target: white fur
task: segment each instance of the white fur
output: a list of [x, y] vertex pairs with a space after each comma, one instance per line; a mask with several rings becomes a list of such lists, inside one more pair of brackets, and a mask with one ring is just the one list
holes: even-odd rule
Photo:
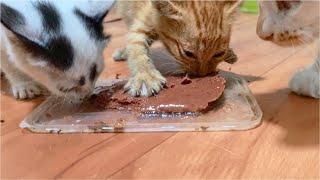
[[291, 90], [298, 94], [303, 95], [309, 96], [320, 99], [320, 91], [319, 87], [320, 81], [320, 58], [318, 58], [314, 64], [302, 70], [297, 72], [292, 78], [289, 84]]
[[[257, 34], [263, 39], [270, 40], [280, 45], [292, 45], [311, 42], [319, 37], [319, 25], [320, 15], [319, 13], [320, 1], [310, 1], [304, 0], [295, 7], [285, 12], [280, 12], [276, 4], [275, 0], [269, 1], [260, 0], [260, 11], [257, 29]], [[318, 54], [313, 65], [299, 71], [294, 75], [289, 83], [289, 86], [293, 92], [301, 95], [310, 96], [316, 98], [320, 98], [320, 92], [319, 88], [320, 80], [320, 57], [319, 53], [320, 43], [319, 39]]]
[[[94, 83], [88, 83], [88, 77], [90, 73], [90, 68], [94, 62], [97, 64], [98, 74], [104, 69], [103, 52], [106, 43], [97, 43], [94, 39], [90, 38], [87, 31], [78, 17], [73, 13], [74, 8], [78, 8], [88, 15], [93, 16], [97, 14], [102, 13], [111, 8], [114, 1], [112, 0], [105, 1], [83, 0], [49, 0], [58, 10], [63, 22], [62, 31], [65, 36], [70, 39], [74, 49], [74, 62], [71, 68], [66, 71], [58, 71], [48, 66], [46, 61], [39, 59], [34, 59], [30, 54], [9, 41], [8, 37], [15, 36], [1, 24], [1, 68], [10, 82], [14, 96], [19, 99], [32, 98], [42, 92], [43, 87], [52, 93], [61, 96], [66, 96], [77, 99], [86, 97], [93, 89]], [[26, 25], [18, 29], [18, 33], [26, 36], [36, 42], [42, 43], [47, 41], [50, 36], [44, 33], [40, 17], [38, 11], [31, 5], [37, 0], [0, 0], [2, 2], [18, 11], [25, 16], [26, 21]], [[80, 76], [86, 76], [87, 84], [82, 87], [80, 91], [63, 93], [57, 89], [61, 88], [69, 88], [74, 87], [78, 82]]]
[[270, 38], [272, 35], [271, 40], [277, 43], [283, 43], [284, 41], [288, 41], [288, 45], [291, 45], [291, 42], [287, 40], [293, 37], [299, 37], [300, 40], [304, 42], [308, 42], [312, 41], [319, 36], [319, 24], [320, 16], [319, 11], [320, 7], [320, 1], [314, 1], [304, 0], [296, 7], [292, 8], [286, 12], [279, 11], [276, 4], [274, 0], [269, 1], [261, 0], [260, 3], [260, 10], [258, 26], [257, 31], [258, 35], [262, 38]]

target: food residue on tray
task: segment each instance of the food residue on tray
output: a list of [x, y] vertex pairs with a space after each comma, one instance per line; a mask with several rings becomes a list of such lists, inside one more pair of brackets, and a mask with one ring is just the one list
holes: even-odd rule
[[120, 79], [121, 74], [119, 73], [118, 72], [115, 76], [115, 79]]
[[206, 112], [212, 108], [212, 103], [218, 99], [222, 94], [224, 90], [226, 81], [223, 77], [217, 76], [211, 76], [191, 79], [187, 77], [172, 77], [174, 76], [167, 77], [167, 83], [164, 89], [157, 95], [150, 97], [132, 97], [124, 92], [121, 88], [103, 91], [93, 97], [92, 98], [94, 104], [100, 108], [111, 109], [134, 111], [142, 113], [174, 113], [197, 112]]

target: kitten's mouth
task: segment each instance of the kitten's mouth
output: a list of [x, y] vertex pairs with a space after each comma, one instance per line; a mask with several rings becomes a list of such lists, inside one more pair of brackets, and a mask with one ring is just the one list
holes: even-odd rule
[[76, 87], [67, 88], [61, 87], [57, 88], [61, 94], [59, 95], [66, 96], [71, 97], [71, 98], [79, 100], [83, 100], [88, 97], [90, 96], [91, 91], [88, 90], [78, 86], [74, 86]]
[[286, 47], [293, 46], [297, 46], [302, 45], [306, 43], [304, 40], [301, 40], [301, 37], [297, 36], [290, 36], [292, 37], [282, 38], [275, 38], [271, 40], [276, 44], [280, 46], [288, 46]]
[[189, 75], [195, 77], [202, 77], [209, 76], [213, 75], [217, 73], [217, 65], [219, 64], [216, 64], [209, 67], [204, 70], [203, 68], [202, 71], [199, 67], [189, 68], [185, 68], [185, 72]]
[[75, 87], [67, 88], [62, 87], [58, 88], [59, 91], [64, 93], [68, 93], [73, 92], [77, 93], [81, 91], [81, 88], [76, 86]]
[[192, 77], [200, 77], [211, 76], [217, 74], [217, 70], [216, 69], [211, 71], [205, 72], [190, 71], [187, 71], [187, 74]]

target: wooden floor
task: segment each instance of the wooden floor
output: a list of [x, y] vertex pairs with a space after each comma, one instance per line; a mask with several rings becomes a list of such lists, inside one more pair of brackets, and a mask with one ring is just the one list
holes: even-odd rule
[[[1, 179], [43, 179], [56, 178], [79, 179], [192, 179], [234, 178], [253, 179], [267, 178], [271, 179], [298, 178], [319, 179], [319, 101], [309, 98], [297, 96], [288, 90], [287, 84], [292, 74], [300, 68], [309, 64], [313, 61], [315, 45], [291, 48], [280, 48], [270, 43], [259, 40], [255, 34], [256, 15], [241, 15], [235, 24], [232, 40], [232, 45], [239, 57], [239, 62], [232, 66], [223, 64], [221, 69], [231, 70], [250, 81], [250, 87], [262, 109], [264, 114], [262, 125], [252, 130], [237, 132], [203, 132], [169, 133], [77, 134], [34, 134], [19, 128], [19, 122], [41, 102], [42, 98], [31, 101], [17, 101], [8, 95], [1, 95], [1, 118], [5, 121], [1, 123]], [[122, 21], [106, 24], [107, 31], [114, 35], [112, 40], [105, 52], [106, 69], [101, 78], [113, 77], [117, 72], [127, 77], [128, 71], [125, 62], [117, 63], [112, 61], [111, 55], [114, 50], [121, 47], [125, 44], [125, 27]]]

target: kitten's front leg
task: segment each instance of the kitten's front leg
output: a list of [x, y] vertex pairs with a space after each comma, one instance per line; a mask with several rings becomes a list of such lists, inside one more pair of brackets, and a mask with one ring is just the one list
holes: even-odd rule
[[297, 72], [292, 78], [289, 84], [291, 90], [298, 94], [303, 95], [310, 96], [319, 99], [320, 97], [320, 57], [318, 57], [314, 63], [314, 64], [309, 67]]
[[16, 99], [26, 99], [33, 98], [37, 96], [42, 94], [44, 91], [39, 84], [35, 82], [30, 78], [15, 67], [8, 59], [5, 52], [1, 51], [1, 71], [3, 71], [11, 86], [11, 89], [13, 94]]
[[134, 30], [131, 30], [128, 36], [129, 41], [126, 50], [128, 61], [129, 67], [131, 71], [132, 75], [125, 87], [126, 91], [133, 96], [150, 96], [157, 93], [161, 90], [163, 86], [166, 82], [166, 80], [161, 74], [155, 67], [152, 61], [149, 56], [149, 43], [151, 38], [147, 35], [143, 29], [138, 29]]
[[[126, 48], [118, 48], [120, 49], [116, 49], [112, 55], [114, 61], [126, 61], [127, 59], [127, 53]], [[157, 40], [157, 37], [153, 36], [151, 39], [149, 36], [148, 41], [149, 39], [148, 43], [148, 47], [150, 47], [153, 43], [156, 38]]]

